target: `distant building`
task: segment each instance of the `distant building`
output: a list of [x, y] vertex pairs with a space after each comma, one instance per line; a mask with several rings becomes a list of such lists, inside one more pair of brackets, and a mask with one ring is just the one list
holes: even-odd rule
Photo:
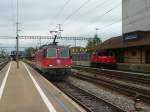
[[89, 60], [90, 56], [91, 55], [87, 53], [88, 49], [83, 47], [77, 46], [75, 47], [71, 47], [70, 49], [70, 53], [72, 57], [73, 61], [82, 61], [80, 60], [84, 61], [87, 60], [85, 61]]
[[86, 48], [79, 46], [75, 46], [77, 47], [70, 47], [70, 53], [72, 54], [83, 53], [84, 53], [88, 50]]
[[[23, 51], [19, 51], [18, 53], [19, 59], [23, 59], [25, 55], [25, 52]], [[16, 51], [11, 51], [10, 55], [13, 60], [17, 59], [16, 58]]]
[[123, 34], [130, 33], [128, 32], [141, 31], [150, 31], [150, 0], [122, 0], [122, 10], [123, 26], [122, 24], [123, 28], [122, 28], [123, 30]]

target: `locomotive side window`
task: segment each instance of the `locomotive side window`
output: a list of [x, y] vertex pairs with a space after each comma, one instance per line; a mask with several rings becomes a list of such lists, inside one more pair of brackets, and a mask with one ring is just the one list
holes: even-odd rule
[[60, 55], [62, 58], [68, 58], [69, 57], [69, 53], [68, 48], [61, 48]]
[[108, 54], [108, 52], [100, 52], [99, 51], [98, 56], [107, 56]]
[[56, 56], [56, 48], [48, 48], [47, 51], [47, 57], [50, 58], [55, 58]]

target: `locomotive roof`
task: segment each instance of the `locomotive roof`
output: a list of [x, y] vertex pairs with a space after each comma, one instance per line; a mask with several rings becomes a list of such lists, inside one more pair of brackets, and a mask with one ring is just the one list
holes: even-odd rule
[[49, 45], [44, 45], [39, 48], [40, 49], [42, 49], [51, 48], [49, 47], [54, 48], [60, 47], [65, 48], [63, 47], [67, 48], [70, 46], [64, 46], [52, 44], [47, 44]]

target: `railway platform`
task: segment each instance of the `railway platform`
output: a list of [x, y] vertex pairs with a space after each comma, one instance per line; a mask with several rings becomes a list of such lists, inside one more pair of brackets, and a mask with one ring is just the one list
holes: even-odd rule
[[59, 90], [47, 80], [44, 78], [33, 69], [29, 66], [23, 62], [19, 62], [20, 67], [21, 68], [17, 69], [16, 64], [17, 63], [12, 61], [6, 65], [0, 72], [0, 112], [85, 112], [85, 110]]

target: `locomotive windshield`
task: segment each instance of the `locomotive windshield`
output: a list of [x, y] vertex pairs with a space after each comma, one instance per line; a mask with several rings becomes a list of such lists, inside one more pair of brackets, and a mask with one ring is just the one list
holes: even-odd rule
[[68, 58], [69, 57], [69, 53], [68, 48], [61, 48], [60, 55], [62, 58]]
[[47, 51], [47, 56], [48, 58], [52, 58], [56, 57], [56, 48], [49, 48]]

